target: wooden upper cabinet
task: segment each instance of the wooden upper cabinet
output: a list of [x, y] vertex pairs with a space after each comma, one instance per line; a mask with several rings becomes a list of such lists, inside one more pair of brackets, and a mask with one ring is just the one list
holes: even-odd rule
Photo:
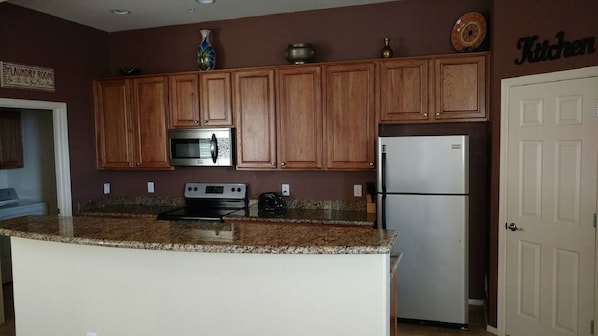
[[199, 95], [199, 78], [197, 74], [191, 74], [169, 75], [169, 101], [170, 105], [169, 116], [169, 125], [174, 128], [183, 127], [198, 127], [200, 122]]
[[427, 120], [430, 113], [433, 113], [430, 98], [434, 95], [430, 92], [433, 87], [429, 78], [431, 72], [430, 68], [433, 63], [426, 59], [410, 59], [406, 60], [395, 59], [387, 61], [380, 61], [379, 66], [380, 98], [380, 122], [405, 121], [418, 121]]
[[233, 122], [232, 117], [231, 76], [230, 72], [220, 72], [190, 73], [172, 75], [169, 76], [169, 94], [170, 100], [169, 123], [170, 127], [175, 128], [193, 128], [203, 126], [209, 127], [232, 126]]
[[135, 130], [134, 134], [136, 143], [134, 147], [136, 160], [135, 164], [139, 168], [166, 169], [171, 168], [169, 161], [166, 117], [168, 108], [168, 89], [167, 78], [163, 76], [134, 79], [132, 91], [133, 99], [132, 110], [134, 118]]
[[23, 157], [22, 140], [21, 120], [20, 111], [18, 111], [7, 109], [0, 109], [0, 169], [19, 168], [24, 167]]
[[276, 130], [275, 107], [275, 84], [274, 69], [235, 71], [233, 75], [233, 109], [236, 126], [237, 168], [242, 169], [273, 169], [277, 168], [276, 151]]
[[200, 75], [200, 98], [202, 122], [203, 126], [233, 126], [232, 112], [231, 79], [231, 72], [207, 72]]
[[410, 58], [379, 61], [379, 119], [381, 123], [404, 123], [450, 121], [472, 121], [487, 120], [488, 88], [488, 78], [487, 73], [488, 55], [484, 53], [424, 58]]
[[131, 81], [124, 79], [116, 79], [114, 80], [104, 80], [94, 82], [96, 135], [98, 168], [101, 169], [129, 169], [133, 167], [134, 159], [133, 121], [131, 109], [131, 101], [130, 94]]
[[96, 137], [98, 165], [98, 169], [124, 170], [133, 169], [150, 169], [154, 170], [171, 169], [168, 158], [167, 135], [167, 121], [166, 121], [168, 102], [167, 80], [166, 76], [157, 76], [153, 77], [141, 77], [133, 79], [115, 79], [94, 81]]
[[321, 93], [322, 89], [321, 66], [302, 66], [301, 67], [280, 69], [277, 74], [278, 122], [278, 143], [280, 163], [279, 167], [283, 169], [319, 169], [323, 168], [322, 155], [323, 144], [322, 139], [322, 104]]
[[366, 62], [362, 63], [331, 65], [325, 66], [324, 88], [324, 108], [326, 159], [326, 169], [346, 169], [351, 170], [374, 169], [375, 151], [375, 105], [374, 101], [375, 79], [375, 67], [373, 62]]
[[488, 79], [486, 75], [488, 59], [486, 55], [480, 56], [461, 56], [437, 58], [435, 61], [435, 87], [436, 91], [435, 102], [435, 113], [434, 118], [437, 120], [459, 120], [463, 121], [472, 120], [483, 120], [487, 119], [487, 85]]

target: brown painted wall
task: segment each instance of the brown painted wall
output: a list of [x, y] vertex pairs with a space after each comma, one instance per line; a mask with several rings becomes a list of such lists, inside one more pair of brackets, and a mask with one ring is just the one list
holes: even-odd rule
[[562, 58], [557, 60], [516, 65], [513, 60], [521, 58], [521, 51], [517, 49], [517, 41], [522, 37], [538, 35], [540, 42], [547, 39], [554, 43], [554, 35], [560, 31], [565, 31], [566, 40], [573, 40], [589, 37], [595, 37], [598, 41], [598, 25], [595, 21], [593, 14], [598, 12], [598, 2], [593, 0], [553, 1], [549, 3], [533, 0], [494, 0], [492, 14], [492, 48], [493, 53], [491, 105], [492, 123], [491, 221], [490, 240], [489, 315], [489, 324], [496, 326], [498, 243], [498, 231], [500, 227], [498, 220], [498, 199], [500, 139], [500, 80], [505, 78], [592, 66], [598, 65], [598, 52], [576, 57]]
[[35, 100], [66, 102], [67, 106], [71, 162], [71, 174], [73, 198], [75, 201], [97, 197], [104, 179], [101, 174], [95, 170], [95, 149], [93, 111], [93, 100], [91, 79], [108, 74], [109, 55], [108, 50], [108, 34], [94, 29], [9, 4], [5, 2], [0, 4], [0, 61], [47, 67], [54, 69], [56, 92], [48, 92], [28, 90], [4, 89], [0, 88], [0, 97]]

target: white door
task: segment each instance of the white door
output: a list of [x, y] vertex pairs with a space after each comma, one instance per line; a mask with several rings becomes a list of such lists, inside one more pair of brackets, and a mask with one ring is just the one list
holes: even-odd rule
[[503, 121], [503, 139], [501, 147], [503, 164], [501, 175], [501, 205], [502, 216], [500, 225], [505, 261], [503, 265], [504, 335], [516, 336], [590, 335], [594, 316], [596, 233], [594, 223], [597, 204], [598, 140], [598, 77], [592, 77], [508, 87], [508, 102], [508, 122]]

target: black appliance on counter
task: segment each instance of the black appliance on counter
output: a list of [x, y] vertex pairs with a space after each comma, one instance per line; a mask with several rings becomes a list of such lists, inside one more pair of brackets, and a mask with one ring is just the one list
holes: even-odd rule
[[185, 189], [184, 193], [185, 201], [185, 206], [180, 208], [160, 213], [157, 217], [158, 220], [197, 220], [222, 222], [224, 216], [233, 212], [245, 209], [246, 211], [249, 203], [248, 196], [249, 185], [245, 183], [215, 183], [191, 182], [185, 184]]
[[267, 192], [259, 195], [258, 202], [258, 210], [261, 211], [275, 212], [279, 212], [283, 210], [285, 205], [281, 194], [274, 192]]

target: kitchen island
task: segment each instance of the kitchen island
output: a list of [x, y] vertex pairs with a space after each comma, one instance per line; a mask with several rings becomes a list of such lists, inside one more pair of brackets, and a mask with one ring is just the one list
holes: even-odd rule
[[308, 224], [213, 223], [167, 221], [139, 218], [29, 216], [0, 222], [0, 234], [11, 236], [12, 246], [16, 327], [17, 335], [85, 335], [89, 332], [106, 335], [389, 335], [390, 250], [397, 233], [364, 227]]

